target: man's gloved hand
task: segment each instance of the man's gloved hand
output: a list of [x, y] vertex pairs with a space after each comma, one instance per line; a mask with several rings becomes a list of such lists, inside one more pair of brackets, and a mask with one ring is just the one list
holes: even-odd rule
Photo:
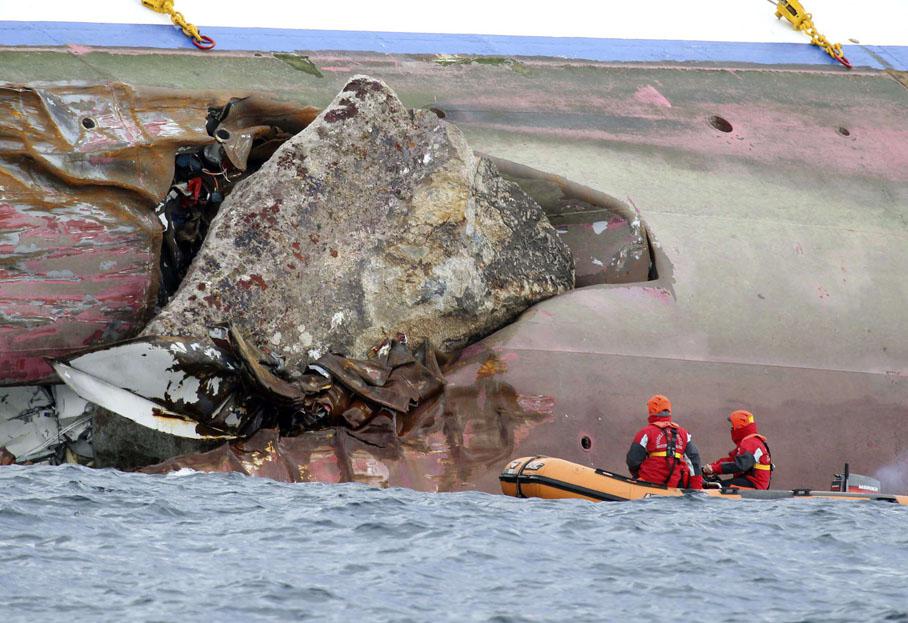
[[711, 476], [716, 474], [711, 464], [707, 464], [702, 467], [702, 473], [707, 476]]

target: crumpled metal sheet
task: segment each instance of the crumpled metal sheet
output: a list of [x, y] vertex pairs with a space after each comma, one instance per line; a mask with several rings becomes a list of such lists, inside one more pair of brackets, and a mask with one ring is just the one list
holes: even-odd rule
[[288, 436], [337, 424], [358, 429], [383, 412], [403, 414], [441, 392], [445, 381], [431, 346], [425, 340], [412, 353], [403, 335], [379, 346], [370, 360], [357, 360], [327, 353], [306, 371], [284, 370], [274, 358], [259, 351], [236, 327], [213, 327], [209, 339], [144, 335], [109, 346], [96, 347], [53, 363], [63, 381], [83, 398], [146, 427], [172, 435], [196, 439], [248, 437], [260, 429], [275, 427]]
[[375, 360], [358, 360], [328, 353], [317, 360], [317, 364], [327, 369], [338, 382], [365, 399], [399, 412], [405, 412], [422, 401], [437, 394], [444, 386], [444, 378], [438, 366], [434, 351], [424, 341], [415, 353], [411, 353], [405, 343], [396, 340], [389, 343]]
[[67, 385], [85, 399], [113, 411], [123, 414], [140, 424], [176, 435], [196, 438], [221, 437], [226, 422], [238, 422], [246, 413], [244, 408], [235, 409], [233, 404], [234, 394], [242, 389], [237, 373], [239, 363], [230, 351], [220, 349], [209, 340], [198, 340], [170, 337], [140, 337], [120, 342], [112, 346], [97, 347], [53, 363], [54, 368]]
[[[216, 141], [205, 129], [209, 108], [221, 109], [228, 103], [227, 97], [152, 89], [139, 90], [124, 84], [0, 85], [0, 385], [51, 381], [55, 376], [43, 357], [58, 357], [91, 345], [116, 341], [137, 334], [151, 315], [157, 294], [161, 228], [153, 210], [166, 193], [174, 175], [174, 157], [178, 149], [202, 146]], [[271, 138], [288, 136], [306, 126], [317, 110], [254, 97], [235, 102], [228, 118], [214, 124], [221, 129], [226, 152], [244, 170], [247, 158], [267, 158], [275, 147]]]
[[5, 449], [14, 462], [86, 462], [92, 460], [90, 421], [87, 402], [63, 385], [49, 386], [21, 386], [0, 388], [0, 448]]
[[536, 426], [554, 420], [554, 402], [550, 396], [523, 396], [491, 375], [479, 377], [476, 384], [466, 387], [450, 387], [405, 414], [378, 414], [358, 431], [339, 426], [290, 437], [282, 436], [274, 429], [263, 429], [247, 439], [224, 444], [210, 451], [179, 456], [140, 470], [145, 473], [165, 473], [186, 468], [204, 472], [235, 472], [287, 482], [358, 482], [379, 487], [402, 486], [424, 491], [497, 490], [497, 477], [501, 464], [513, 455], [517, 447]]
[[54, 409], [53, 396], [47, 388], [38, 386], [30, 386], [0, 389], [0, 445], [16, 456], [28, 460], [44, 454], [43, 450], [59, 437], [59, 424]]

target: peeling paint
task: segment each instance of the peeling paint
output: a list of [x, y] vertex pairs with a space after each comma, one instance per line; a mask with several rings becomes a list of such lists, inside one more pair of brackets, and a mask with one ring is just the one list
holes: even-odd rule
[[652, 85], [646, 85], [637, 89], [634, 95], [634, 99], [640, 102], [666, 108], [671, 108], [672, 106], [670, 101]]

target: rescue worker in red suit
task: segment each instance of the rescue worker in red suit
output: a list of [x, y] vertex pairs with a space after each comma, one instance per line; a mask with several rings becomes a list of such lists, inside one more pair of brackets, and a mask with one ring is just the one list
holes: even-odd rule
[[671, 404], [668, 398], [662, 395], [654, 395], [647, 402], [649, 423], [636, 434], [627, 454], [626, 461], [630, 473], [635, 479], [671, 487], [694, 488], [702, 488], [702, 477], [700, 469], [700, 456], [697, 448], [688, 432], [671, 419]]
[[732, 474], [732, 479], [722, 481], [723, 487], [738, 487], [758, 489], [769, 489], [772, 469], [771, 455], [764, 436], [759, 434], [752, 413], [742, 410], [738, 410], [731, 413], [728, 419], [731, 425], [731, 437], [736, 446], [727, 456], [703, 467], [703, 475], [717, 475]]

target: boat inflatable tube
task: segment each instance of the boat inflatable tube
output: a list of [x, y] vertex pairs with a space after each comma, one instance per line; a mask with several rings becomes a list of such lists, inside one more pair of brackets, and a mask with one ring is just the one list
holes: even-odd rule
[[804, 489], [780, 490], [759, 490], [739, 488], [694, 490], [673, 488], [632, 479], [600, 469], [584, 466], [554, 457], [535, 456], [515, 459], [506, 466], [499, 477], [502, 493], [514, 497], [555, 499], [576, 498], [594, 501], [623, 501], [655, 497], [676, 497], [688, 494], [694, 494], [727, 499], [747, 499], [770, 500], [790, 498], [818, 498], [848, 501], [863, 501], [876, 500], [908, 505], [908, 496], [876, 493], [861, 493], [839, 492]]

